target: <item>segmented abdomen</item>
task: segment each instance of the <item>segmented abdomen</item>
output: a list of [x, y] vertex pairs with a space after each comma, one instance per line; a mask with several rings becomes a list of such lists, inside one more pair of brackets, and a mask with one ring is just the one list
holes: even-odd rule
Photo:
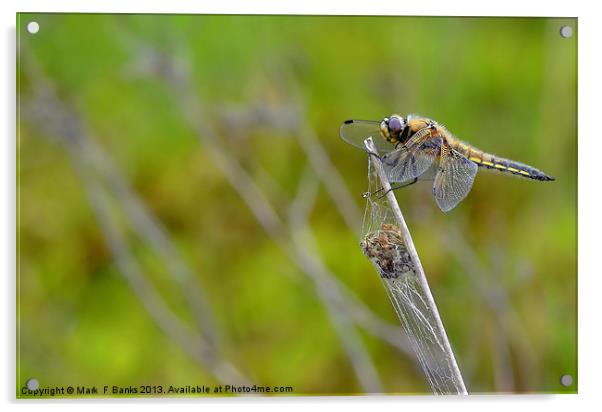
[[480, 167], [488, 169], [512, 174], [526, 178], [543, 181], [556, 180], [552, 177], [547, 175], [543, 172], [531, 166], [508, 159], [498, 157], [492, 154], [484, 152], [466, 143], [460, 141], [450, 142], [450, 145]]

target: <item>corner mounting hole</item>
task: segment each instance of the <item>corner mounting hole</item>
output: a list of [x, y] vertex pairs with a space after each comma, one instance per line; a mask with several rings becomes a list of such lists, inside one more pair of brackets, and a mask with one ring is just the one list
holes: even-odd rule
[[567, 374], [563, 375], [562, 375], [560, 379], [560, 382], [562, 386], [567, 387], [571, 386], [573, 382], [573, 378], [571, 375]]
[[560, 29], [560, 33], [561, 37], [565, 38], [569, 38], [572, 37], [573, 33], [573, 30], [571, 26], [562, 26]]
[[37, 379], [33, 378], [26, 380], [26, 386], [29, 390], [33, 391], [39, 388], [39, 383]]
[[32, 21], [27, 24], [27, 31], [31, 34], [36, 34], [39, 30], [39, 25], [36, 21]]

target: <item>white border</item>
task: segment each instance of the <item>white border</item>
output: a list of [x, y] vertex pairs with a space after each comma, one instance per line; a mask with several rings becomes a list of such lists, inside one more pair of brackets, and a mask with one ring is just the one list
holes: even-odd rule
[[[16, 11], [81, 12], [212, 13], [237, 14], [340, 14], [353, 15], [370, 14], [492, 16], [536, 16], [579, 17], [579, 247], [579, 395], [551, 396], [476, 396], [468, 400], [413, 397], [377, 399], [378, 408], [394, 410], [416, 407], [443, 408], [454, 411], [481, 411], [485, 407], [490, 411], [505, 411], [509, 408], [566, 408], [577, 402], [582, 406], [595, 403], [602, 369], [600, 351], [602, 339], [598, 319], [602, 269], [597, 264], [597, 234], [602, 232], [598, 210], [600, 197], [595, 190], [601, 186], [599, 176], [602, 172], [602, 151], [598, 142], [600, 135], [600, 72], [602, 67], [600, 55], [601, 31], [602, 22], [594, 6], [596, 2], [579, 0], [536, 2], [508, 0], [494, 4], [466, 0], [444, 1], [386, 1], [382, 0], [327, 2], [323, 0], [311, 0], [292, 2], [269, 0], [258, 1], [242, 0], [218, 2], [175, 0], [126, 4], [118, 0], [91, 1], [71, 0], [35, 1], [28, 0], [13, 4], [1, 2], [3, 30], [1, 77], [4, 92], [1, 114], [5, 132], [1, 150], [4, 157], [0, 187], [2, 195], [0, 218], [2, 229], [0, 260], [4, 265], [4, 281], [1, 324], [2, 337], [0, 344], [5, 367], [0, 376], [1, 400], [14, 407], [15, 372], [14, 367], [15, 333], [14, 329], [15, 251], [15, 27]], [[314, 409], [317, 403], [326, 408], [341, 406], [349, 410], [363, 410], [376, 399], [364, 397], [344, 398], [263, 399], [184, 401], [175, 402], [176, 406], [194, 409], [231, 405], [258, 410], [287, 407], [299, 410]], [[111, 408], [141, 407], [154, 410], [164, 409], [168, 403], [164, 401], [144, 402], [128, 400], [123, 402], [109, 401]], [[80, 408], [84, 402], [78, 401], [33, 403], [26, 401], [19, 406], [49, 409]], [[85, 402], [86, 407], [104, 408], [108, 406], [106, 402]]]
[[60, 11], [138, 13], [142, 11], [149, 13], [213, 13], [236, 14], [320, 14], [343, 15], [386, 15], [390, 14], [409, 15], [449, 15], [472, 16], [487, 15], [500, 16], [515, 15], [522, 16], [573, 17], [577, 15], [576, 1], [568, 2], [551, 1], [545, 3], [545, 7], [539, 4], [533, 4], [519, 0], [507, 0], [496, 4], [480, 5], [476, 2], [466, 1], [393, 1], [380, 0], [360, 1], [354, 0], [338, 1], [295, 1], [256, 0], [198, 1], [194, 2], [183, 0], [157, 1], [150, 4], [146, 1], [143, 7], [138, 3], [132, 2], [125, 4], [117, 0], [97, 1], [89, 1], [67, 0], [50, 2], [27, 0], [19, 2], [19, 11]]

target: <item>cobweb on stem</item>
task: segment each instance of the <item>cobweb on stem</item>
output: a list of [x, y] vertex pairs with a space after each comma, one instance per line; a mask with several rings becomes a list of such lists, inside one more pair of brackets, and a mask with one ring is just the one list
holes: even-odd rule
[[[364, 253], [376, 267], [399, 318], [429, 385], [435, 394], [467, 394], [466, 389], [431, 294], [413, 245], [408, 245], [408, 238], [411, 244], [411, 238], [401, 215], [397, 216], [391, 205], [391, 198], [395, 201], [394, 195], [385, 196], [389, 183], [382, 181], [378, 168], [382, 166], [379, 159], [369, 154], [368, 171], [368, 194], [362, 230], [362, 240], [360, 245]], [[385, 190], [380, 190], [381, 183]]]

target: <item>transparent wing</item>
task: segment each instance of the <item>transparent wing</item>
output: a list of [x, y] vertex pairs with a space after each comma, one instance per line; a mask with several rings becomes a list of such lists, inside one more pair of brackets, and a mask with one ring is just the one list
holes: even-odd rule
[[[418, 180], [423, 181], [434, 181], [436, 175], [439, 170], [439, 162], [435, 160], [427, 169], [426, 171], [421, 174], [418, 178]], [[439, 154], [436, 155], [439, 156]]]
[[381, 135], [379, 129], [380, 125], [380, 121], [352, 120], [347, 120], [340, 126], [340, 135], [342, 139], [348, 143], [364, 150], [365, 150], [364, 141], [367, 137], [372, 137], [375, 145], [378, 150], [380, 155], [387, 152], [394, 150], [394, 146], [385, 140]]
[[[397, 182], [401, 183], [413, 180], [419, 177], [429, 170], [437, 157], [440, 153], [441, 149], [441, 139], [430, 139], [414, 146], [409, 149], [405, 146], [384, 155], [382, 159], [390, 182]], [[432, 173], [429, 177], [432, 179]]]
[[451, 210], [461, 202], [467, 195], [471, 189], [478, 169], [477, 165], [458, 152], [448, 146], [442, 151], [440, 167], [435, 177], [433, 188], [433, 194], [440, 209], [444, 212]]

